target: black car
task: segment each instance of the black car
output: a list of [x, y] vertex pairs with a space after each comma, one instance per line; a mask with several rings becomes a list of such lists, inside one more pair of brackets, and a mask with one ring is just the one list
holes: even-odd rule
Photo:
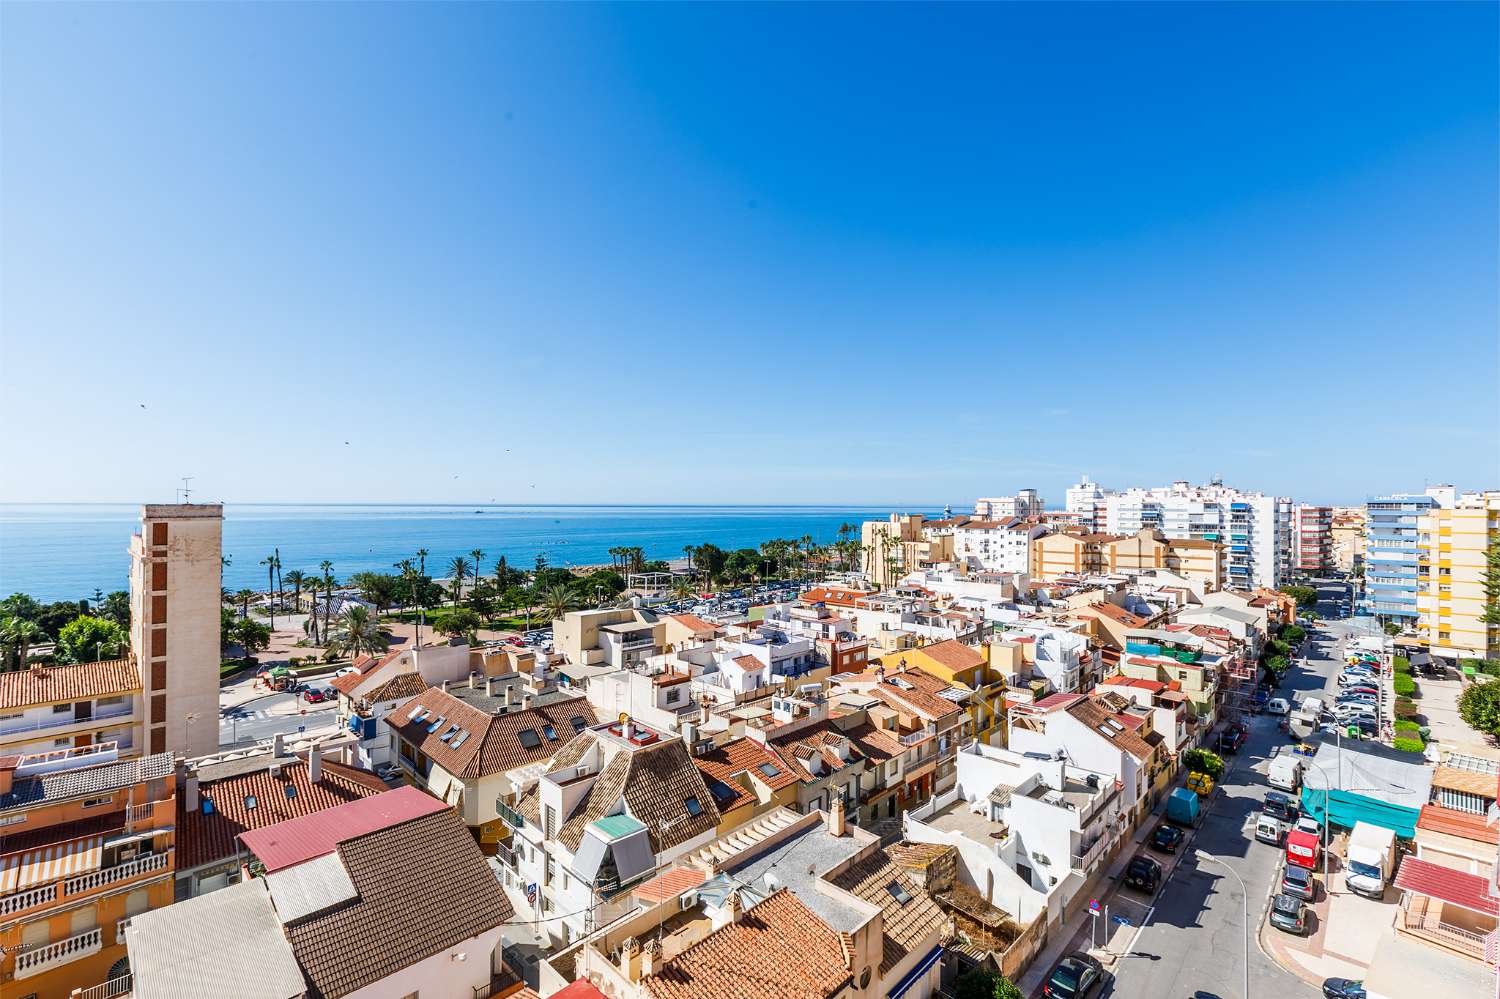
[[1325, 999], [1366, 999], [1367, 994], [1362, 982], [1343, 978], [1334, 977], [1323, 980], [1322, 991]]
[[1262, 810], [1267, 814], [1286, 822], [1294, 823], [1300, 815], [1300, 809], [1290, 796], [1277, 791], [1268, 791], [1265, 796]]
[[1175, 853], [1185, 838], [1185, 833], [1180, 828], [1167, 824], [1162, 824], [1157, 827], [1152, 836], [1149, 844], [1152, 849], [1168, 853]]
[[1060, 960], [1043, 985], [1043, 995], [1049, 999], [1086, 999], [1100, 986], [1104, 977], [1103, 968], [1099, 961], [1083, 952], [1073, 952]]
[[1154, 893], [1159, 885], [1163, 868], [1158, 862], [1148, 857], [1138, 856], [1130, 861], [1125, 871], [1123, 880], [1125, 885], [1149, 893]]

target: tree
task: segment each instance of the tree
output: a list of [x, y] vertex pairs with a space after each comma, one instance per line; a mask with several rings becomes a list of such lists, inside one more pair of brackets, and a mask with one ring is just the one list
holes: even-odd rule
[[1462, 692], [1458, 702], [1459, 713], [1462, 720], [1479, 733], [1500, 737], [1500, 681], [1493, 681], [1474, 683]]
[[41, 605], [33, 598], [27, 594], [21, 593], [15, 593], [0, 602], [0, 617], [14, 617], [24, 620], [36, 621], [40, 615]]
[[576, 599], [573, 593], [567, 586], [553, 586], [540, 594], [541, 604], [551, 620], [561, 619], [567, 612], [575, 607]]
[[477, 585], [483, 575], [482, 568], [482, 560], [485, 554], [482, 550], [476, 547], [468, 554], [472, 560], [472, 573], [475, 584]]
[[1183, 762], [1191, 772], [1205, 773], [1217, 782], [1222, 776], [1225, 769], [1224, 761], [1215, 753], [1199, 748], [1186, 751], [1183, 755]]
[[14, 616], [10, 616], [0, 619], [0, 669], [7, 670], [26, 668], [30, 646], [43, 637], [40, 627], [33, 621]]
[[482, 623], [478, 615], [472, 610], [465, 608], [459, 608], [443, 615], [438, 624], [439, 631], [452, 638], [472, 637]]
[[709, 542], [696, 547], [694, 557], [698, 569], [703, 572], [710, 588], [712, 588], [715, 582], [724, 572], [727, 559], [727, 553], [717, 546]]
[[400, 582], [398, 577], [388, 574], [369, 572], [361, 572], [353, 575], [349, 581], [358, 591], [363, 598], [375, 606], [377, 618], [396, 601]]
[[449, 572], [453, 578], [452, 593], [452, 598], [455, 605], [461, 600], [464, 581], [469, 572], [470, 564], [463, 556], [455, 556], [449, 564]]
[[304, 586], [310, 578], [301, 571], [293, 569], [284, 574], [283, 581], [293, 586], [294, 590], [294, 600], [293, 611], [301, 613], [300, 595]]
[[497, 592], [493, 584], [486, 580], [476, 580], [468, 596], [468, 607], [483, 620], [487, 621], [493, 617]]
[[1299, 585], [1287, 585], [1279, 588], [1280, 592], [1292, 597], [1299, 609], [1310, 609], [1316, 606], [1318, 599], [1318, 592], [1315, 587]]
[[386, 642], [377, 619], [371, 615], [368, 608], [359, 604], [351, 604], [340, 616], [340, 626], [329, 643], [330, 650], [341, 656], [355, 657], [362, 654], [368, 654], [384, 650]]
[[106, 595], [99, 604], [99, 615], [111, 620], [128, 630], [130, 622], [130, 600], [128, 591], [115, 591]]
[[59, 663], [86, 663], [117, 658], [122, 655], [128, 643], [128, 637], [124, 629], [112, 621], [83, 614], [61, 629], [58, 636], [55, 655]]
[[726, 557], [723, 567], [723, 573], [733, 580], [739, 581], [747, 579], [754, 575], [758, 567], [760, 559], [759, 553], [753, 549], [738, 549]]
[[1383, 630], [1386, 635], [1393, 637], [1399, 635], [1402, 629], [1398, 623], [1393, 621], [1387, 622], [1383, 625]]
[[1304, 628], [1298, 625], [1292, 624], [1283, 628], [1280, 637], [1291, 645], [1295, 645], [1303, 641], [1306, 636], [1306, 632]]
[[240, 644], [247, 658], [269, 647], [271, 631], [270, 626], [251, 619], [243, 619], [235, 623], [234, 632], [235, 640]]
[[324, 617], [322, 631], [325, 643], [329, 632], [330, 617], [332, 608], [332, 590], [336, 582], [332, 572], [333, 564], [330, 560], [324, 560], [319, 564], [322, 572], [322, 581], [325, 592], [325, 598]]
[[625, 579], [617, 572], [611, 569], [600, 569], [578, 580], [576, 584], [577, 592], [591, 602], [596, 602], [601, 599], [610, 599], [620, 594], [626, 587]]
[[276, 569], [278, 560], [275, 555], [269, 555], [259, 563], [267, 567], [268, 577], [268, 591], [271, 596], [270, 605], [270, 627], [274, 631], [276, 604], [275, 595], [275, 589]]
[[690, 577], [684, 576], [679, 576], [674, 579], [672, 590], [673, 595], [679, 599], [686, 599], [694, 596], [695, 590]]
[[1485, 569], [1482, 575], [1484, 598], [1484, 608], [1480, 615], [1483, 622], [1491, 628], [1500, 627], [1500, 538], [1490, 542], [1485, 551]]
[[248, 618], [248, 607], [249, 603], [256, 595], [252, 589], [244, 588], [234, 594], [235, 601], [239, 603], [241, 607], [241, 614], [242, 618]]
[[996, 971], [983, 968], [975, 968], [956, 980], [954, 991], [955, 999], [1024, 999], [1020, 988]]

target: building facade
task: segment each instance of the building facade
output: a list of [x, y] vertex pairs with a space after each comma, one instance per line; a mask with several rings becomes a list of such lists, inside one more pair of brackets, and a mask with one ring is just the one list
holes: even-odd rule
[[1294, 548], [1293, 568], [1300, 573], [1310, 575], [1321, 575], [1333, 567], [1333, 539], [1332, 535], [1333, 511], [1331, 507], [1299, 504], [1295, 508], [1295, 520], [1292, 533]]
[[1382, 623], [1393, 622], [1402, 626], [1415, 624], [1418, 618], [1419, 520], [1442, 507], [1437, 497], [1425, 494], [1395, 494], [1370, 498], [1366, 505], [1365, 577], [1362, 608]]
[[1146, 528], [1158, 528], [1166, 538], [1214, 541], [1226, 545], [1225, 566], [1227, 585], [1234, 588], [1278, 587], [1290, 570], [1292, 559], [1292, 500], [1239, 490], [1216, 481], [1198, 487], [1180, 480], [1168, 487], [1147, 489], [1134, 488], [1105, 497], [1105, 531], [1117, 534], [1134, 534]]
[[1418, 629], [1434, 654], [1450, 658], [1500, 658], [1500, 624], [1489, 621], [1494, 605], [1485, 590], [1488, 568], [1487, 553], [1500, 542], [1500, 490], [1462, 496], [1451, 509], [1434, 508], [1418, 519], [1417, 597]]

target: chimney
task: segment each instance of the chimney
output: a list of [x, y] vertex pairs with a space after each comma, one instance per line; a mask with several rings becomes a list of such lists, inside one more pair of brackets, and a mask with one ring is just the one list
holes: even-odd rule
[[507, 684], [505, 690], [505, 701], [507, 708], [511, 707], [515, 704], [516, 694], [516, 690], [514, 684]]
[[534, 699], [534, 695], [528, 692], [521, 697], [521, 705], [523, 709], [529, 709], [532, 705]]
[[475, 690], [477, 687], [477, 679], [478, 673], [474, 672], [470, 672], [468, 680], [468, 685], [470, 690]]
[[495, 696], [495, 677], [486, 677], [485, 684], [485, 691], [486, 695], [491, 697]]
[[630, 717], [627, 715], [621, 724], [621, 732], [622, 736], [626, 741], [630, 741], [633, 736], [633, 723]]
[[195, 774], [186, 778], [184, 791], [185, 797], [185, 807], [187, 812], [196, 812], [199, 806], [199, 778]]
[[827, 819], [827, 829], [831, 836], [842, 837], [846, 832], [846, 820], [843, 796], [835, 793], [833, 799]]
[[639, 949], [636, 937], [628, 937], [621, 943], [619, 963], [622, 974], [628, 979], [632, 978], [632, 967]]
[[655, 939], [648, 939], [641, 951], [640, 978], [644, 978], [654, 973], [658, 964], [658, 951]]
[[315, 743], [308, 750], [308, 773], [310, 783], [314, 785], [320, 783], [322, 771], [322, 758], [320, 746]]
[[445, 678], [442, 682], [442, 690], [446, 693], [449, 688], [450, 680]]
[[273, 758], [278, 758], [284, 755], [284, 738], [283, 733], [278, 732], [273, 735], [271, 749]]

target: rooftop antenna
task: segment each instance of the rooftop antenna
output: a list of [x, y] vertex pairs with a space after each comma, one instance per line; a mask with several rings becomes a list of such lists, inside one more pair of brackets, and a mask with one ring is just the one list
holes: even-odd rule
[[190, 476], [186, 476], [181, 479], [183, 485], [177, 491], [180, 497], [179, 502], [184, 505], [190, 504], [190, 492], [189, 483], [194, 477]]

